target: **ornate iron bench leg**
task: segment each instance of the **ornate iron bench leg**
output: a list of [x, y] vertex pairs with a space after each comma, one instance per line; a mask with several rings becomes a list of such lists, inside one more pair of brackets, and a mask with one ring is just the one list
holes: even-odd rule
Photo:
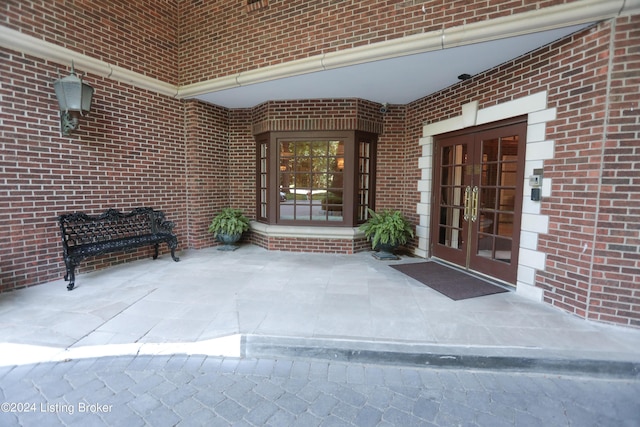
[[174, 238], [167, 242], [167, 243], [171, 251], [171, 256], [174, 261], [177, 262], [179, 261], [179, 256], [178, 258], [175, 254], [175, 251], [177, 247], [177, 238]]
[[154, 246], [154, 253], [153, 258], [154, 260], [158, 258], [159, 249], [159, 245], [157, 242]]
[[71, 265], [67, 273], [67, 276], [65, 276], [65, 280], [69, 279], [69, 283], [67, 286], [67, 290], [70, 291], [74, 289], [75, 285], [75, 265]]
[[70, 261], [65, 255], [64, 259], [65, 265], [65, 273], [64, 280], [67, 281], [69, 280], [69, 274], [71, 269], [70, 266]]

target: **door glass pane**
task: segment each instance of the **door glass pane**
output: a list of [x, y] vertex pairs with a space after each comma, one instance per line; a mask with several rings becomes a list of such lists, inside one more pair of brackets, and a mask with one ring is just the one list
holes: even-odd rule
[[505, 136], [500, 138], [500, 151], [501, 157], [510, 156], [517, 156], [518, 150], [518, 135], [513, 135], [511, 136]]
[[495, 220], [495, 213], [488, 210], [481, 211], [478, 220], [478, 231], [481, 233], [490, 234], [494, 234]]
[[498, 163], [489, 163], [483, 162], [482, 169], [481, 181], [480, 183], [481, 187], [492, 186], [496, 186], [498, 179]]
[[449, 208], [445, 210], [444, 214], [451, 225], [447, 226], [443, 225], [439, 226], [439, 243], [452, 248], [461, 248], [463, 243], [462, 222], [463, 215], [460, 209]]
[[488, 258], [493, 258], [494, 237], [491, 235], [480, 233], [478, 236], [478, 246], [477, 255], [481, 257]]
[[512, 250], [512, 239], [503, 238], [495, 238], [495, 250], [494, 259], [498, 261], [509, 263], [511, 262]]
[[513, 211], [515, 206], [515, 195], [516, 191], [515, 188], [500, 188], [499, 192], [500, 196], [498, 201], [499, 203], [497, 209], [501, 211]]
[[442, 166], [448, 166], [454, 163], [454, 162], [456, 146], [446, 146], [448, 147], [443, 147], [442, 156]]
[[488, 140], [482, 140], [482, 148], [483, 162], [490, 163], [497, 162], [499, 157], [499, 153], [498, 149], [499, 149], [500, 139], [490, 139]]
[[464, 173], [467, 160], [467, 146], [462, 144], [443, 147], [442, 152], [442, 162], [440, 182], [440, 198], [439, 203], [440, 207], [439, 218], [439, 231], [438, 240], [440, 244], [448, 247], [458, 249], [462, 248], [464, 237], [462, 231], [463, 225], [465, 188], [466, 188]]
[[479, 197], [482, 202], [479, 209], [486, 210], [492, 210], [496, 208], [496, 192], [497, 194], [496, 188], [486, 187], [481, 188]]
[[498, 216], [497, 228], [495, 234], [506, 237], [511, 237], [513, 232], [513, 225], [514, 215], [512, 214], [500, 213]]
[[483, 140], [481, 144], [482, 150], [479, 185], [479, 198], [478, 202], [479, 212], [477, 230], [477, 255], [483, 257], [504, 262], [510, 262], [513, 236], [513, 226], [517, 180], [518, 135]]

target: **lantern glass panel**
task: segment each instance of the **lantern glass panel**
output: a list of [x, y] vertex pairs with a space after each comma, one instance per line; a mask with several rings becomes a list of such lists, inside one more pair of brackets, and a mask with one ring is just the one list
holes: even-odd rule
[[85, 83], [82, 83], [82, 112], [86, 112], [90, 111], [91, 106], [92, 98], [94, 91], [93, 87]]

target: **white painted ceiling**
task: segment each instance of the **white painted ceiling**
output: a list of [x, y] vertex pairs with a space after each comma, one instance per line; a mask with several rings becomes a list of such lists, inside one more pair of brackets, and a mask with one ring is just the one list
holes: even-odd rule
[[459, 82], [458, 76], [465, 73], [472, 76], [492, 68], [582, 29], [591, 24], [584, 24], [492, 41], [372, 62], [335, 69], [311, 73], [207, 93], [196, 97], [201, 101], [229, 108], [249, 108], [269, 100], [321, 99], [326, 98], [360, 98], [380, 103], [399, 104], [406, 104]]

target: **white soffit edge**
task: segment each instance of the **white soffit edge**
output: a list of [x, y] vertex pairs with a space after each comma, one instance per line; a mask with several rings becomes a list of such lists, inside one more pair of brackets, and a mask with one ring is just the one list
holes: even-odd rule
[[[185, 98], [195, 98], [205, 102], [231, 108], [248, 108], [269, 100], [317, 99], [328, 98], [361, 98], [380, 103], [405, 104], [438, 91], [458, 82], [458, 76], [462, 74], [475, 75], [584, 28], [586, 24], [521, 36], [388, 59], [374, 61], [344, 67], [289, 76], [250, 84], [241, 84], [224, 89], [219, 86], [215, 89]], [[232, 80], [225, 78], [228, 83]]]

